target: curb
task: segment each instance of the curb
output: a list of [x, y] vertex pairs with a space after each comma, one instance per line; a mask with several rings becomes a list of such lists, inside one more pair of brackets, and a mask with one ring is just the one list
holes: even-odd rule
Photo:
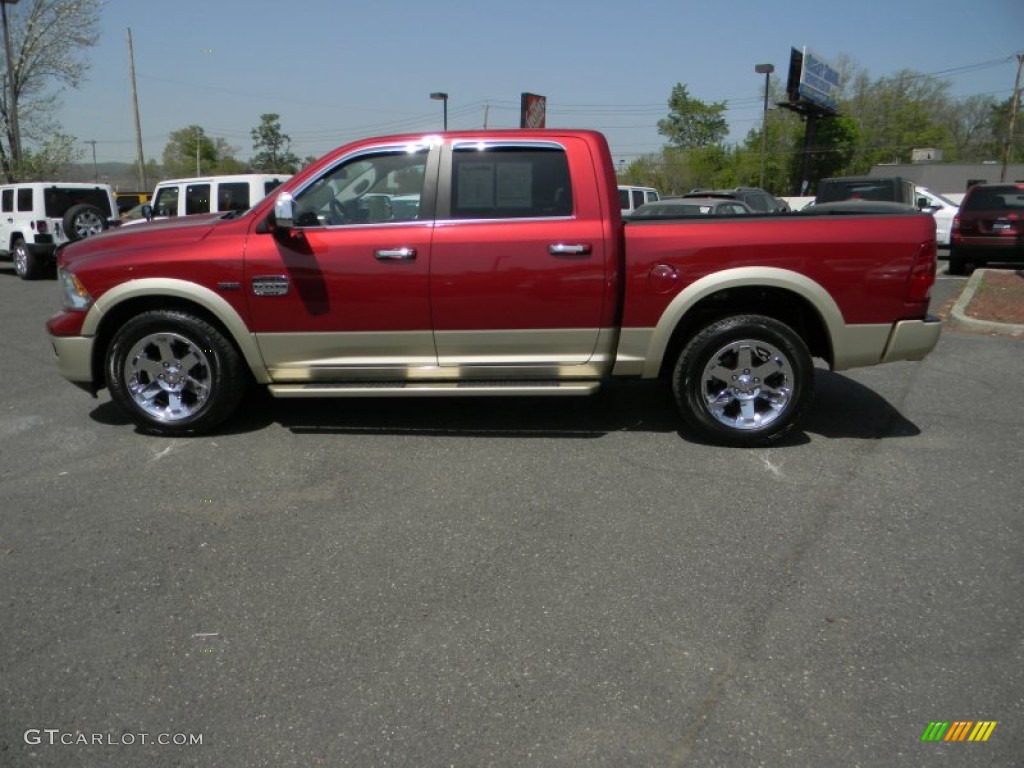
[[1024, 334], [1024, 325], [989, 321], [971, 317], [966, 314], [966, 310], [984, 276], [990, 270], [984, 269], [975, 269], [969, 279], [966, 286], [952, 308], [951, 315], [958, 323], [981, 330]]

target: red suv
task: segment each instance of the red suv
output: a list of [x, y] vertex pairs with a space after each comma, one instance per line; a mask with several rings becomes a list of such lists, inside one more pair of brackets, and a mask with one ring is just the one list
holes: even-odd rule
[[972, 186], [967, 192], [952, 225], [948, 273], [956, 275], [965, 274], [968, 262], [977, 268], [989, 262], [1009, 262], [1024, 263], [1024, 183], [1010, 184], [986, 184]]

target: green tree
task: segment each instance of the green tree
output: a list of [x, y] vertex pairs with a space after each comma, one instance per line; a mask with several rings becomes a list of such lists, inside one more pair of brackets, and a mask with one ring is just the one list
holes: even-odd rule
[[18, 167], [19, 150], [34, 143], [38, 149], [21, 152], [31, 163], [25, 170], [34, 173], [51, 162], [45, 156], [67, 142], [52, 118], [57, 94], [62, 88], [79, 86], [89, 67], [83, 53], [98, 42], [101, 0], [28, 0], [17, 4], [5, 4], [12, 45], [12, 66], [8, 72], [6, 56], [0, 64], [0, 83], [0, 121], [3, 127], [0, 142], [0, 170], [9, 182], [22, 176]]
[[85, 154], [74, 137], [58, 132], [52, 134], [35, 149], [29, 148], [23, 149], [20, 173], [20, 179], [26, 181], [39, 181], [60, 178], [65, 175], [70, 166], [80, 161]]
[[196, 176], [209, 174], [242, 172], [247, 168], [234, 157], [235, 150], [223, 138], [210, 138], [201, 126], [192, 125], [171, 132], [163, 152], [163, 173], [167, 178]]
[[253, 168], [259, 172], [270, 173], [295, 173], [301, 161], [290, 149], [290, 137], [281, 131], [280, 115], [273, 113], [265, 113], [260, 116], [260, 124], [251, 130], [254, 154], [251, 163]]
[[723, 142], [728, 134], [728, 124], [723, 115], [726, 109], [725, 101], [708, 105], [689, 96], [686, 85], [678, 83], [673, 87], [668, 103], [670, 113], [666, 118], [659, 120], [657, 125], [659, 133], [665, 136], [673, 146], [684, 149], [692, 149], [712, 146]]
[[[991, 108], [989, 128], [992, 138], [990, 152], [990, 156], [983, 159], [1002, 159], [1008, 139], [1012, 101], [1012, 97], [1003, 102], [995, 104]], [[1024, 157], [1024, 99], [1019, 104], [1014, 130], [1014, 135], [1009, 156], [1009, 162], [1020, 162], [1019, 158]]]

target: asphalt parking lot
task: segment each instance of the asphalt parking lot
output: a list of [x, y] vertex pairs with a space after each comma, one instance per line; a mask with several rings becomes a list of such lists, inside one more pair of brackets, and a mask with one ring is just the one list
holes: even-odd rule
[[[692, 443], [681, 437], [667, 394], [654, 387], [619, 386], [582, 400], [250, 401], [246, 414], [215, 436], [177, 441], [139, 436], [103, 394], [95, 401], [57, 376], [42, 322], [58, 305], [55, 282], [24, 283], [0, 268], [0, 507], [0, 766], [1011, 766], [1024, 756], [1024, 526], [1021, 469], [1024, 464], [1024, 340], [949, 330], [929, 359], [837, 374], [818, 372], [816, 401], [801, 433], [770, 450], [731, 450]], [[934, 721], [996, 721], [988, 742], [922, 742], [921, 736]], [[953, 295], [965, 281], [943, 279], [935, 300]]]

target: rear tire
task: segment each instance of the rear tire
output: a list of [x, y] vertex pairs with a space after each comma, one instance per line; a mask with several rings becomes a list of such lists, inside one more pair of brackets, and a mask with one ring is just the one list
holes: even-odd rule
[[716, 321], [695, 335], [682, 350], [673, 373], [673, 391], [682, 417], [687, 427], [702, 438], [718, 444], [747, 447], [767, 444], [776, 441], [795, 426], [811, 401], [814, 381], [813, 362], [806, 344], [790, 327], [769, 317], [754, 315], [739, 315]]
[[197, 435], [208, 432], [218, 426], [234, 412], [245, 393], [248, 383], [242, 358], [231, 342], [221, 331], [205, 320], [183, 311], [161, 310], [146, 312], [133, 318], [117, 331], [107, 351], [105, 364], [107, 384], [115, 402], [144, 433], [168, 436]]
[[23, 239], [19, 238], [12, 243], [12, 259], [15, 273], [23, 280], [37, 280], [43, 277], [47, 270], [48, 260], [31, 251]]

